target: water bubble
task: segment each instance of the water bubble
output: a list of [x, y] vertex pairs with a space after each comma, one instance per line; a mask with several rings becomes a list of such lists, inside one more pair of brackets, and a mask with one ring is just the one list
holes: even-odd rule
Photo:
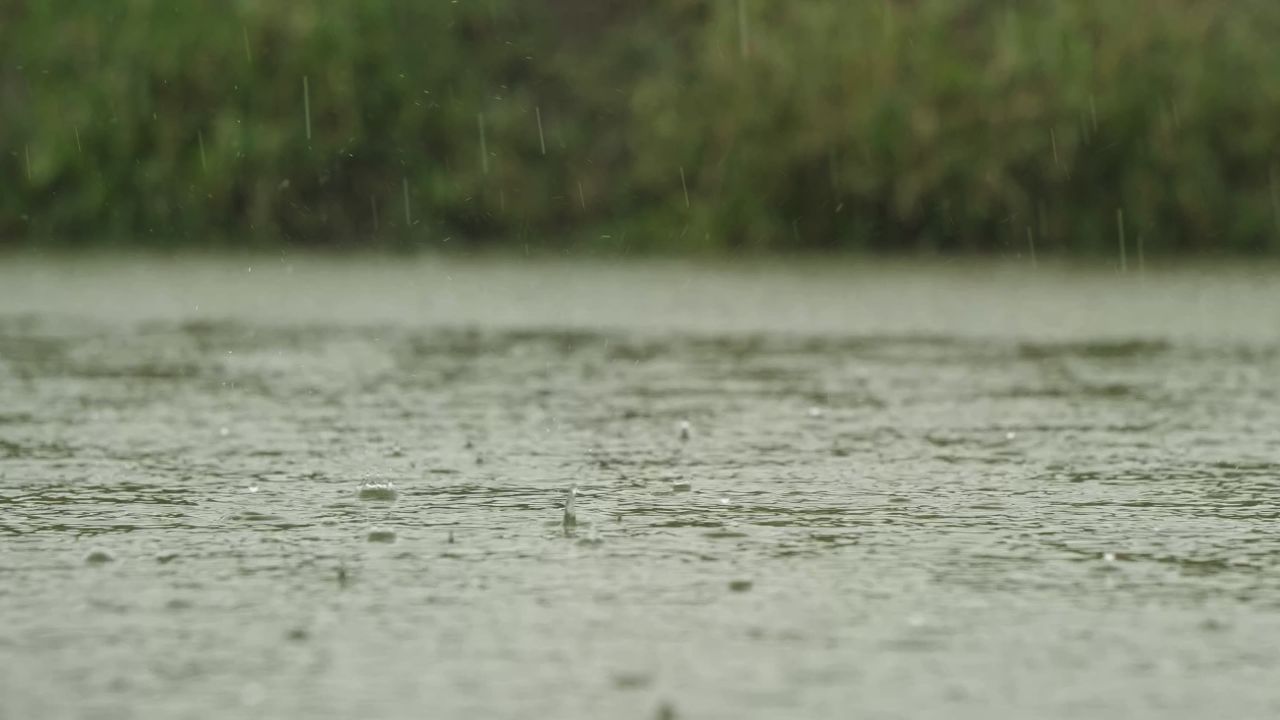
[[728, 505], [730, 504], [730, 500], [726, 497], [722, 497], [718, 502], [722, 505]]
[[671, 482], [671, 488], [672, 492], [686, 492], [691, 490], [691, 484], [689, 481], [681, 480], [676, 480]]
[[1011, 441], [1017, 438], [1017, 432], [1010, 431], [1005, 433], [1005, 439]]
[[1102, 560], [1109, 563], [1116, 561], [1116, 555], [1111, 552], [1104, 552], [1102, 555]]
[[809, 407], [807, 412], [809, 417], [813, 418], [817, 418], [822, 417], [823, 413], [822, 408], [815, 406]]
[[91, 565], [101, 565], [113, 562], [117, 559], [111, 551], [104, 548], [93, 548], [84, 556], [84, 563]]
[[358, 497], [363, 500], [389, 502], [394, 501], [398, 498], [398, 492], [394, 484], [390, 481], [381, 482], [379, 481], [366, 481], [360, 485], [358, 492]]
[[1221, 631], [1229, 628], [1231, 626], [1225, 621], [1218, 618], [1211, 617], [1204, 620], [1200, 623], [1200, 629], [1208, 631]]
[[259, 487], [256, 483], [252, 483], [245, 489], [249, 493], [255, 493], [259, 492]]
[[219, 435], [223, 437], [228, 436], [230, 431], [228, 427], [223, 426], [219, 428]]
[[394, 543], [397, 539], [397, 535], [395, 531], [387, 528], [373, 528], [366, 534], [366, 540], [371, 543]]
[[651, 675], [638, 672], [624, 672], [613, 675], [614, 686], [620, 689], [637, 689], [646, 687], [651, 684], [653, 679]]
[[259, 683], [250, 681], [241, 688], [241, 702], [247, 706], [256, 706], [262, 703], [266, 698], [266, 692], [263, 686]]

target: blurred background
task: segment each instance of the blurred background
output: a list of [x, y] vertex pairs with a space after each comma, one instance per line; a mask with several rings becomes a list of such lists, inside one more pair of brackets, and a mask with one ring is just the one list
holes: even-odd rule
[[1144, 255], [1269, 254], [1280, 250], [1280, 52], [1280, 5], [1266, 0], [1207, 3], [1194, 0], [1059, 1], [926, 0], [784, 3], [759, 0], [551, 0], [535, 3], [494, 0], [335, 2], [6, 0], [0, 11], [0, 247], [484, 248], [681, 254], [824, 251], [1021, 254], [1114, 258], [1120, 246]]

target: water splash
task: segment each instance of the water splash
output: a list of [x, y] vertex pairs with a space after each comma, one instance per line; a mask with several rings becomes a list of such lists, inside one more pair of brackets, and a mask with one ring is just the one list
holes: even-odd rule
[[358, 492], [358, 496], [361, 500], [387, 502], [393, 502], [398, 499], [399, 493], [395, 485], [390, 481], [377, 481], [372, 480], [362, 483], [359, 487]]
[[566, 530], [577, 526], [576, 499], [579, 492], [578, 487], [575, 483], [566, 492], [566, 496], [562, 521], [562, 525]]
[[92, 548], [84, 557], [85, 564], [92, 565], [102, 565], [115, 562], [117, 558], [110, 550], [103, 548]]

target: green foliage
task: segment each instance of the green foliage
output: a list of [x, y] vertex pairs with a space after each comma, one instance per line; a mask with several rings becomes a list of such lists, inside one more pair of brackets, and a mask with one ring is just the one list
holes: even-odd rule
[[0, 233], [6, 242], [292, 243], [403, 246], [551, 242], [642, 250], [710, 252], [734, 249], [1021, 250], [1031, 235], [1043, 253], [1109, 254], [1115, 250], [1119, 209], [1131, 243], [1141, 234], [1146, 251], [1280, 251], [1280, 182], [1275, 165], [1280, 132], [1280, 57], [1269, 44], [1280, 28], [1280, 6], [1259, 0], [1219, 5], [1188, 0], [994, 2], [982, 0], [775, 3], [758, 0], [663, 0], [637, 5], [603, 0], [297, 3], [13, 0], [0, 9]]

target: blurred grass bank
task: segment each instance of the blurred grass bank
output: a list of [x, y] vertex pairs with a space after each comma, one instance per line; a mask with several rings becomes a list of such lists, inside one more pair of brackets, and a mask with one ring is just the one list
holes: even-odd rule
[[339, 2], [8, 0], [0, 10], [0, 247], [98, 245], [458, 247], [545, 246], [664, 252], [851, 250], [918, 252], [1039, 252], [1042, 256], [1135, 254], [1276, 253], [1280, 240], [1280, 3], [1258, 0], [1220, 4], [1186, 0], [768, 2], [755, 0], [346, 1]]

